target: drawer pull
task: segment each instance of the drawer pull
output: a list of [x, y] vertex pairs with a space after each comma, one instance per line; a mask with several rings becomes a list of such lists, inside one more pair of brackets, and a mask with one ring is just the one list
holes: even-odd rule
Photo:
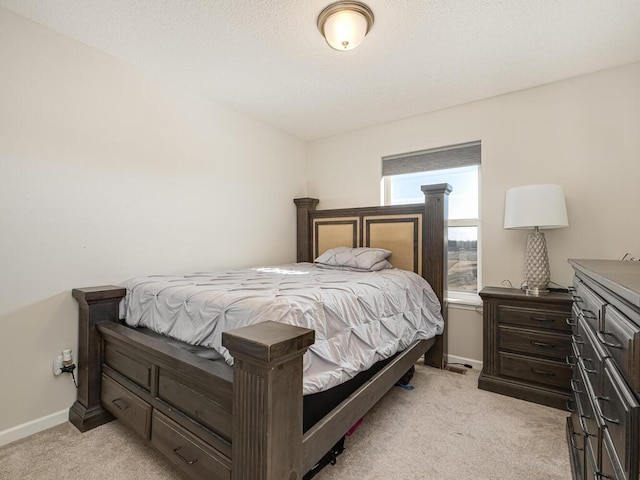
[[552, 318], [542, 317], [530, 316], [530, 320], [532, 321], [543, 322], [553, 322], [556, 320]]
[[596, 335], [598, 339], [602, 344], [612, 348], [622, 349], [622, 344], [620, 343], [615, 343], [607, 342], [604, 337], [606, 335], [613, 337], [613, 339], [617, 341], [616, 337], [610, 332], [602, 331], [598, 331], [597, 330]]
[[[617, 419], [613, 419], [609, 417], [608, 417], [602, 413], [600, 413], [601, 418], [607, 422], [610, 423], [619, 425], [621, 420]], [[600, 396], [596, 396], [596, 400], [604, 402], [608, 402], [611, 401], [609, 397]]]
[[577, 322], [572, 321], [572, 317], [567, 317], [566, 320], [566, 324], [572, 327], [577, 325]]
[[570, 437], [570, 441], [571, 447], [577, 451], [582, 451], [583, 449], [578, 447], [575, 443], [573, 437], [578, 434], [574, 432], [573, 431]]
[[556, 348], [556, 345], [542, 342], [534, 341], [533, 340], [529, 342], [531, 345], [543, 348]]
[[569, 412], [574, 413], [575, 413], [575, 409], [572, 405], [574, 404], [574, 402], [573, 398], [567, 398], [566, 403], [566, 407]]
[[614, 478], [602, 472], [598, 471], [597, 470], [594, 474], [594, 478], [597, 479], [611, 479]]
[[595, 437], [596, 435], [590, 432], [589, 431], [584, 421], [585, 417], [586, 416], [580, 415], [579, 417], [579, 421], [581, 428], [586, 435], [588, 436]]
[[187, 459], [185, 456], [183, 456], [180, 452], [181, 447], [177, 447], [173, 449], [173, 453], [177, 456], [183, 461], [189, 465], [192, 465], [196, 463], [198, 459], [197, 457], [192, 460]]
[[581, 394], [584, 393], [581, 389], [580, 391], [576, 385], [576, 379], [571, 379], [570, 384], [571, 391], [577, 394]]
[[573, 343], [580, 345], [583, 345], [584, 343], [584, 339], [583, 341], [580, 335], [574, 335], [576, 334], [572, 335], [571, 336]]
[[112, 399], [112, 403], [116, 405], [120, 410], [124, 410], [128, 409], [130, 405], [124, 400], [121, 398], [117, 398], [113, 400]]
[[572, 298], [574, 302], [578, 303], [582, 303], [584, 302], [580, 296], [578, 295], [572, 295]]
[[576, 362], [574, 357], [572, 356], [566, 356], [565, 360], [567, 364], [568, 365], [572, 367], [576, 366]]
[[584, 309], [582, 309], [581, 312], [584, 318], [593, 319], [597, 319], [597, 317], [592, 311]]
[[596, 374], [599, 372], [595, 369], [591, 368], [587, 368], [587, 365], [586, 367], [585, 362], [590, 362], [588, 363], [593, 364], [593, 362], [591, 358], [582, 358], [582, 366], [585, 372], [591, 374]]
[[601, 416], [606, 422], [614, 424], [620, 424], [620, 421], [616, 419], [613, 419], [604, 415], [605, 414], [601, 414]]
[[548, 376], [556, 376], [556, 373], [552, 372], [548, 372], [546, 371], [533, 368], [530, 368], [531, 372], [536, 374]]

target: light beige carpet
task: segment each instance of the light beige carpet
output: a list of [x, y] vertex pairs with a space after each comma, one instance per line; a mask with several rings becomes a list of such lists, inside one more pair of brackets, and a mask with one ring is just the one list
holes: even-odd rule
[[[339, 457], [337, 465], [326, 467], [314, 480], [356, 479], [361, 480], [468, 480], [571, 479], [568, 452], [564, 432], [566, 412], [483, 391], [477, 389], [477, 371], [463, 375], [417, 365], [413, 391], [406, 391], [396, 387], [367, 415], [361, 427], [347, 440], [345, 452]], [[117, 422], [113, 422], [81, 435], [68, 423], [0, 448], [0, 480], [116, 479], [121, 480], [164, 480], [184, 478], [140, 439], [126, 430]]]

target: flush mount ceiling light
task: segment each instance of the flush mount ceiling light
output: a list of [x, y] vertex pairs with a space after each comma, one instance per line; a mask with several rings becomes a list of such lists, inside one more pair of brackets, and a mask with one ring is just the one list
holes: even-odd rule
[[354, 49], [360, 44], [373, 25], [374, 19], [373, 13], [369, 7], [360, 2], [340, 1], [327, 6], [318, 16], [317, 25], [329, 45], [333, 48], [341, 51]]

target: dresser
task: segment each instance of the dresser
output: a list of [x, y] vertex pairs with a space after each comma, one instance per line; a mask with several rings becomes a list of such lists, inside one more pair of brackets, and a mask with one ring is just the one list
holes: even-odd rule
[[571, 319], [572, 333], [572, 354], [566, 359], [572, 369], [571, 389], [572, 393], [568, 406], [572, 413], [567, 420], [567, 436], [574, 480], [598, 479], [639, 480], [640, 354], [640, 262], [600, 260], [569, 260], [575, 272], [572, 290], [574, 300]]
[[564, 293], [552, 293], [538, 296], [528, 295], [522, 290], [509, 288], [487, 287], [480, 292], [483, 303], [483, 368], [478, 381], [479, 388], [537, 403], [564, 409], [569, 398], [572, 370], [566, 361], [572, 350], [570, 318], [572, 306], [572, 296]]

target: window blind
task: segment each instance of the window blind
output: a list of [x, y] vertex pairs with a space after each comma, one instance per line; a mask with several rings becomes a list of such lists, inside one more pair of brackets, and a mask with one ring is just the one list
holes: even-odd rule
[[477, 165], [481, 164], [481, 145], [480, 141], [466, 143], [398, 155], [386, 156], [382, 158], [382, 175], [386, 176], [404, 174]]

